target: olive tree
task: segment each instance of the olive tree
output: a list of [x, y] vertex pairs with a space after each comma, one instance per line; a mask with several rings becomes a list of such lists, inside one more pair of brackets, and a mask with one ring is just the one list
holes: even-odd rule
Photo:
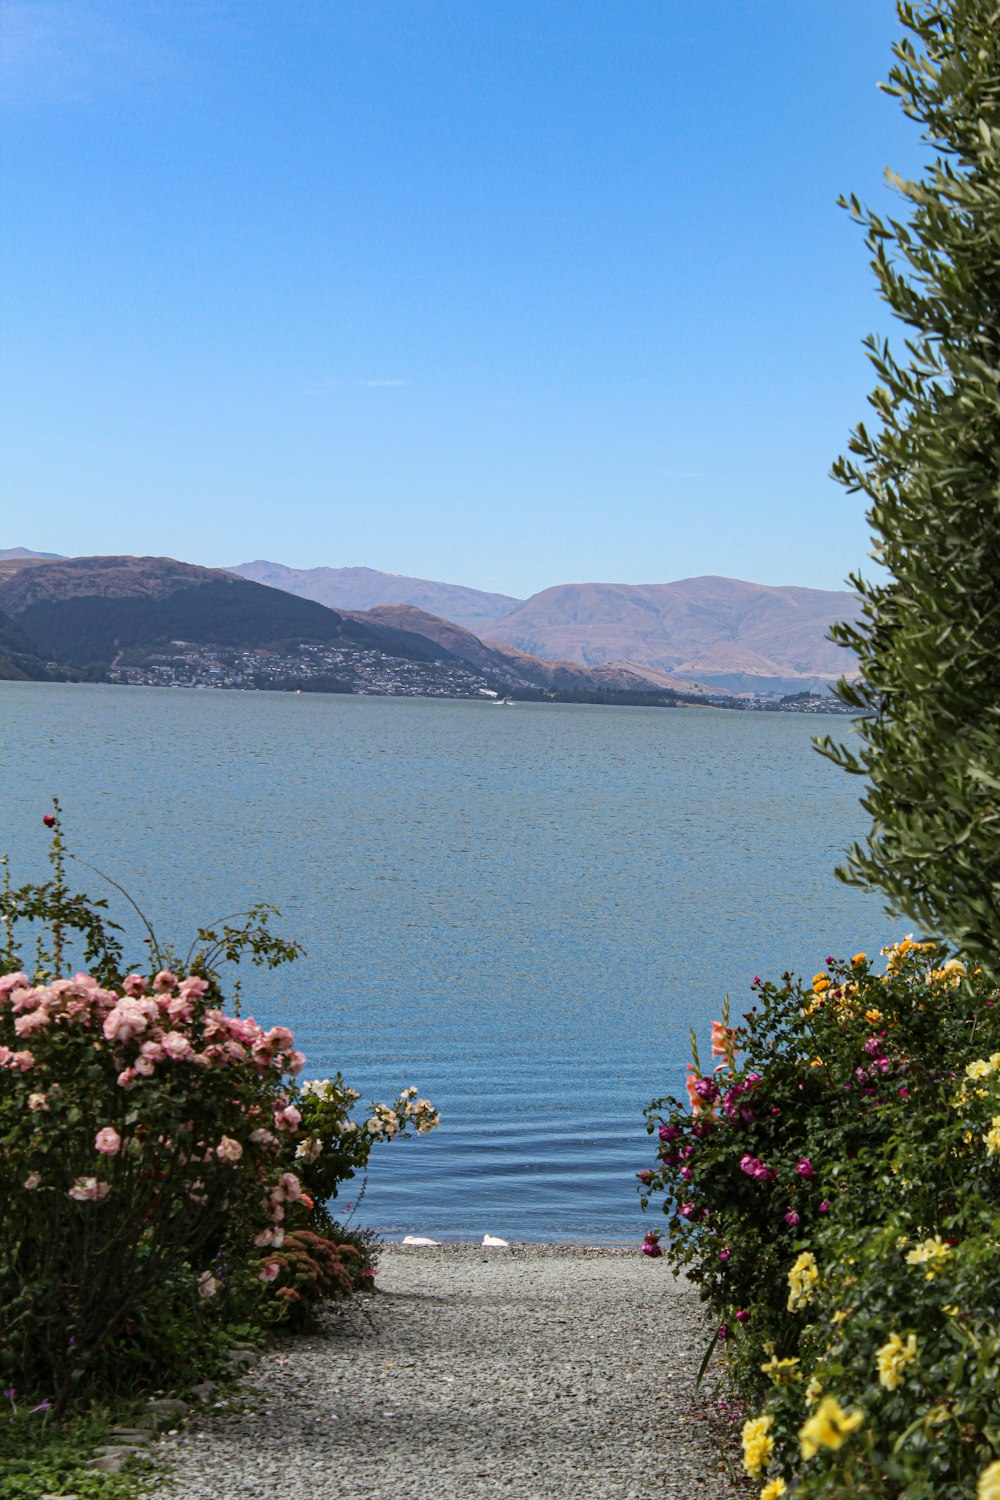
[[867, 496], [875, 557], [885, 570], [872, 581], [851, 576], [863, 604], [857, 622], [834, 627], [833, 637], [859, 657], [860, 680], [839, 684], [839, 696], [864, 713], [849, 744], [820, 741], [820, 750], [869, 782], [862, 802], [873, 821], [865, 842], [852, 846], [842, 878], [882, 890], [892, 909], [947, 937], [990, 972], [1000, 972], [1000, 7], [995, 0], [926, 0], [896, 6], [904, 29], [885, 88], [921, 127], [929, 158], [919, 181], [887, 174], [904, 207], [899, 219], [873, 213], [852, 196], [842, 202], [864, 229], [880, 294], [907, 329], [902, 351], [873, 336], [865, 344], [879, 382], [869, 398], [876, 421], [858, 426], [832, 472], [850, 490]]

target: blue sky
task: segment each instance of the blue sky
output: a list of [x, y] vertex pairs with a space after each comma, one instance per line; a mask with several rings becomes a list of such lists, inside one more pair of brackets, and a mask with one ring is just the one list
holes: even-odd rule
[[568, 581], [657, 582], [703, 573], [834, 588], [867, 559], [864, 507], [827, 477], [872, 384], [859, 341], [888, 320], [874, 292], [861, 234], [834, 202], [842, 190], [888, 207], [882, 169], [917, 171], [922, 153], [916, 129], [880, 90], [898, 28], [891, 0], [709, 0], [34, 0], [4, 4], [2, 493], [0, 543], [68, 553], [154, 553], [218, 566], [261, 556], [300, 567], [365, 565], [520, 595]]

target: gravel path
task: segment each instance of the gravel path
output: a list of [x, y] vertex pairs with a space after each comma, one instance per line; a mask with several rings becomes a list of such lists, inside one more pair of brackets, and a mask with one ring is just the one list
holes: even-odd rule
[[632, 1250], [534, 1245], [499, 1249], [453, 1246], [435, 1249], [385, 1250], [377, 1295], [330, 1316], [322, 1336], [284, 1340], [246, 1376], [247, 1412], [209, 1409], [155, 1445], [154, 1455], [171, 1466], [145, 1500], [587, 1500], [687, 1500], [695, 1490], [721, 1500], [730, 1493], [703, 1423], [692, 1410], [693, 1382], [706, 1340], [697, 1297], [664, 1265]]

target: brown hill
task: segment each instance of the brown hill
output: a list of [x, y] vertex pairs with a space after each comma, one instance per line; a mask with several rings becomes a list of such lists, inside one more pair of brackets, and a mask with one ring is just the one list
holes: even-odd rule
[[703, 692], [697, 683], [627, 662], [616, 662], [588, 668], [570, 662], [546, 661], [499, 642], [483, 641], [467, 629], [410, 605], [381, 605], [371, 610], [353, 612], [352, 618], [391, 626], [396, 629], [425, 636], [454, 656], [515, 685], [588, 691], [602, 690], [620, 692], [674, 691], [689, 695]]
[[684, 677], [696, 675], [703, 680], [740, 674], [755, 679], [834, 678], [852, 669], [852, 659], [825, 638], [834, 621], [856, 618], [859, 606], [856, 596], [847, 592], [768, 586], [711, 576], [655, 585], [582, 584], [557, 586], [540, 592], [485, 628], [488, 636], [540, 657], [556, 657], [591, 667], [622, 660]]
[[259, 560], [231, 567], [228, 572], [344, 611], [367, 611], [382, 604], [411, 605], [433, 616], [446, 619], [477, 633], [484, 622], [499, 618], [523, 601], [507, 595], [480, 591], [466, 587], [387, 573], [363, 567], [294, 569], [278, 563]]

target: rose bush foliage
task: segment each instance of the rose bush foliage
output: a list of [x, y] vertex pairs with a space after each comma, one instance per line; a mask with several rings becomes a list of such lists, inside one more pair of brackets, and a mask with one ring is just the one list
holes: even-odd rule
[[[57, 815], [52, 816], [54, 880], [42, 887], [5, 888], [0, 902], [9, 972], [0, 974], [0, 1368], [5, 1385], [41, 1393], [59, 1411], [81, 1398], [133, 1388], [138, 1380], [183, 1381], [223, 1351], [225, 1326], [308, 1321], [318, 1298], [370, 1284], [372, 1257], [364, 1236], [345, 1237], [325, 1208], [340, 1182], [365, 1166], [376, 1142], [437, 1125], [436, 1111], [409, 1089], [392, 1106], [374, 1105], [359, 1123], [350, 1117], [359, 1096], [341, 1081], [297, 1085], [305, 1059], [285, 1026], [263, 1028], [251, 1017], [226, 1012], [215, 956], [285, 961], [296, 951], [267, 932], [266, 908], [255, 908], [251, 927], [204, 930], [187, 970], [123, 971], [120, 948], [100, 905], [66, 889], [64, 853]], [[33, 973], [17, 966], [16, 928], [26, 921], [37, 942]], [[96, 972], [61, 976], [76, 936]]]
[[[804, 1497], [854, 1494], [940, 1500], [974, 1494], [981, 1475], [1000, 1459], [1000, 1120], [1000, 1006], [994, 985], [934, 944], [906, 940], [887, 952], [883, 973], [862, 954], [828, 966], [808, 986], [786, 974], [779, 985], [754, 980], [755, 1004], [738, 1026], [714, 1023], [712, 1065], [691, 1064], [685, 1099], [666, 1098], [649, 1107], [646, 1123], [659, 1142], [656, 1165], [641, 1174], [644, 1203], [662, 1193], [670, 1230], [666, 1253], [697, 1282], [713, 1316], [714, 1343], [751, 1414], [744, 1435], [744, 1466], [768, 1500], [790, 1491]], [[651, 1229], [644, 1249], [660, 1252], [659, 1232]]]

